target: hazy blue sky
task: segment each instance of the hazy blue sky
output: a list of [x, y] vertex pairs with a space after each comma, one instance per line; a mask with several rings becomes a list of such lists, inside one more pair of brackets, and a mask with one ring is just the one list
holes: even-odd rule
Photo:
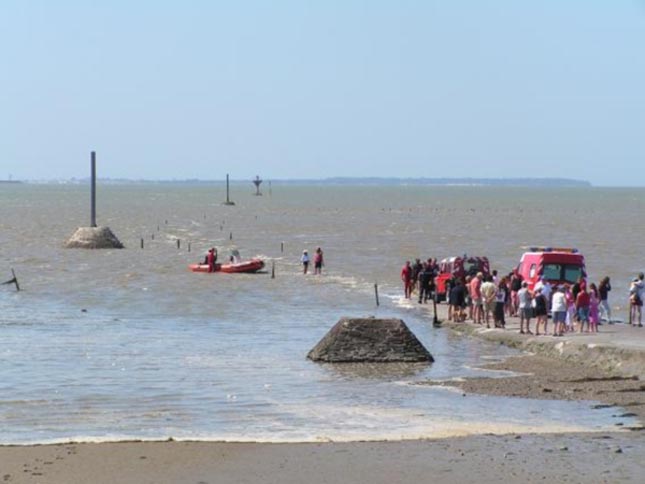
[[228, 171], [233, 178], [321, 178], [331, 176], [472, 177], [558, 176], [586, 179], [597, 185], [645, 185], [645, 0], [507, 0], [461, 0], [179, 1], [1, 0], [0, 9], [0, 178], [46, 179], [88, 176], [89, 150], [98, 151], [100, 176], [138, 178], [193, 178], [222, 179]]

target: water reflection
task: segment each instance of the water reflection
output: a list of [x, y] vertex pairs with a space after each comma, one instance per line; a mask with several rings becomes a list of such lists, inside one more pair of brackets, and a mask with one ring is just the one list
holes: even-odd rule
[[365, 363], [320, 363], [320, 366], [335, 377], [347, 380], [357, 379], [372, 379], [382, 381], [391, 381], [411, 378], [416, 376], [426, 370], [431, 366], [431, 362], [409, 363], [399, 363], [395, 362], [383, 363]]

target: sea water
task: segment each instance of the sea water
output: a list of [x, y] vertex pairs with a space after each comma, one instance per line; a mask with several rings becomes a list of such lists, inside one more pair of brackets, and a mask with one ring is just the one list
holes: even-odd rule
[[[615, 314], [622, 312], [629, 279], [643, 267], [639, 246], [644, 230], [633, 218], [643, 210], [645, 191], [637, 189], [434, 187], [273, 186], [271, 192], [257, 198], [252, 184], [232, 187], [235, 206], [223, 206], [224, 187], [211, 185], [138, 184], [99, 186], [98, 223], [110, 227], [127, 249], [88, 251], [62, 248], [77, 226], [89, 226], [89, 188], [81, 185], [10, 185], [0, 187], [0, 279], [11, 279], [10, 267], [15, 269], [23, 290], [0, 286], [0, 444], [173, 438], [177, 439], [251, 441], [301, 441], [423, 438], [486, 432], [600, 430], [631, 422], [629, 418], [615, 419], [611, 409], [592, 410], [589, 402], [540, 401], [469, 395], [453, 390], [416, 384], [425, 380], [498, 374], [477, 369], [484, 363], [516, 353], [507, 348], [432, 327], [427, 311], [402, 299], [398, 273], [405, 259], [485, 254], [501, 273], [512, 270], [525, 246], [539, 244], [574, 246], [584, 252], [593, 281], [610, 274], [615, 288], [610, 297]], [[341, 316], [401, 317], [437, 360], [432, 365], [330, 365], [311, 362], [305, 356]], [[268, 270], [260, 274], [197, 274], [187, 271], [187, 264], [201, 261], [208, 247], [218, 246], [221, 259], [233, 247], [245, 257], [263, 256]], [[311, 252], [322, 246], [326, 261], [322, 276], [303, 275], [299, 262], [303, 248]], [[378, 283], [381, 306], [375, 305], [374, 284]]]

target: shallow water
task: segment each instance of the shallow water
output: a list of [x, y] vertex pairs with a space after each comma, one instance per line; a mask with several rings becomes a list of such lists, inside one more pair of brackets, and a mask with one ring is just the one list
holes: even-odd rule
[[[633, 208], [643, 209], [643, 190], [446, 188], [408, 187], [273, 187], [271, 196], [256, 197], [236, 186], [233, 192], [234, 207], [221, 206], [222, 186], [131, 185], [99, 187], [98, 222], [111, 227], [127, 249], [102, 251], [65, 250], [62, 245], [78, 226], [88, 225], [87, 186], [0, 186], [0, 273], [14, 266], [24, 290], [17, 294], [9, 286], [0, 287], [0, 356], [2, 363], [0, 386], [0, 443], [167, 438], [222, 440], [297, 441], [433, 437], [483, 432], [607, 429], [617, 422], [611, 409], [591, 410], [587, 402], [522, 401], [523, 415], [532, 414], [530, 421], [514, 417], [517, 400], [474, 396], [412, 384], [428, 378], [452, 378], [482, 373], [477, 364], [514, 353], [498, 345], [455, 336], [433, 326], [419, 307], [401, 301], [397, 275], [404, 258], [471, 254], [488, 255], [494, 267], [508, 271], [528, 244], [575, 245], [585, 253], [591, 277], [610, 274], [616, 288], [611, 298], [619, 314], [619, 297], [641, 261], [638, 250], [643, 228], [628, 226]], [[305, 355], [340, 317], [369, 315], [401, 317], [437, 359], [433, 365], [321, 365], [306, 360]], [[217, 245], [222, 255], [233, 244], [247, 257], [259, 255], [276, 264], [275, 280], [268, 273], [252, 275], [192, 274], [185, 266], [200, 259], [208, 246]], [[325, 249], [326, 263], [324, 276], [301, 275], [298, 261], [301, 250]], [[375, 308], [374, 283], [378, 282], [382, 306]]]

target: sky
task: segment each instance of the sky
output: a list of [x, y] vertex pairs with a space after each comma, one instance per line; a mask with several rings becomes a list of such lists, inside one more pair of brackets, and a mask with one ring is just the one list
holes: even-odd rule
[[210, 179], [262, 177], [268, 179], [347, 177], [565, 177], [586, 180], [601, 186], [645, 186], [645, 0], [392, 0], [138, 1], [4, 0], [0, 2], [0, 178], [35, 180], [89, 176], [89, 151], [96, 150], [99, 177], [142, 179]]

